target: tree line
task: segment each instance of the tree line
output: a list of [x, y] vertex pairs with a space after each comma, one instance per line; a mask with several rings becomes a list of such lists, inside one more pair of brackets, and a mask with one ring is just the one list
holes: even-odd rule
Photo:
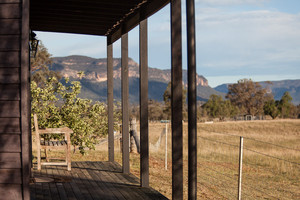
[[285, 92], [280, 100], [275, 100], [273, 95], [268, 88], [263, 88], [258, 82], [254, 82], [250, 79], [242, 79], [236, 83], [228, 86], [228, 92], [226, 96], [226, 100], [223, 100], [220, 96], [212, 95], [206, 103], [202, 107], [206, 115], [213, 118], [217, 118], [221, 119], [228, 118], [232, 118], [238, 115], [242, 115], [243, 116], [247, 115], [259, 117], [265, 116], [269, 116], [273, 119], [278, 117], [283, 118], [298, 118], [300, 113], [300, 106], [295, 106], [292, 102], [292, 98], [289, 92]]
[[[206, 103], [200, 102], [197, 111], [199, 121], [216, 118], [220, 120], [231, 119], [236, 119], [239, 117], [247, 116], [265, 118], [265, 116], [269, 116], [273, 119], [278, 118], [300, 118], [300, 105], [297, 106], [292, 103], [292, 98], [289, 92], [285, 92], [280, 100], [275, 100], [271, 90], [267, 88], [263, 88], [260, 84], [249, 79], [241, 79], [236, 83], [228, 86], [228, 92], [225, 97], [225, 99], [219, 95], [212, 94]], [[157, 121], [158, 120], [170, 119], [171, 115], [170, 100], [171, 96], [170, 91], [170, 83], [163, 95], [164, 102], [160, 102], [153, 100], [149, 100], [149, 120]], [[187, 121], [186, 90], [187, 89], [183, 89], [183, 119]], [[132, 114], [138, 117], [137, 106], [133, 106], [132, 110]], [[273, 84], [270, 81], [269, 84]]]

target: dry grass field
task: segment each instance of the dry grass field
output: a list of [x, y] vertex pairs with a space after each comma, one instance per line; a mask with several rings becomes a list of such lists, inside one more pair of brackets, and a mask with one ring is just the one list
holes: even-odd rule
[[[198, 123], [198, 199], [237, 199], [239, 157], [239, 150], [240, 136], [244, 137], [243, 169], [242, 182], [242, 199], [300, 199], [300, 120], [270, 120], [266, 121], [259, 121], [221, 122], [209, 124]], [[170, 126], [168, 126], [168, 169], [165, 171], [165, 138], [163, 137], [159, 149], [150, 148], [150, 186], [156, 189], [169, 198], [171, 198], [171, 141]], [[97, 147], [95, 151], [89, 151], [88, 155], [82, 156], [78, 153], [72, 155], [72, 160], [76, 161], [83, 160], [107, 160], [107, 143]], [[187, 199], [187, 179], [188, 175], [187, 166], [188, 162], [187, 157], [187, 125], [185, 122], [183, 127], [184, 147], [184, 199]], [[149, 129], [150, 143], [155, 144], [163, 131], [165, 124], [159, 123], [151, 123]], [[133, 153], [130, 156], [131, 172], [139, 177], [139, 154]], [[122, 164], [122, 159], [119, 147], [119, 142], [115, 141], [115, 157], [118, 162]]]

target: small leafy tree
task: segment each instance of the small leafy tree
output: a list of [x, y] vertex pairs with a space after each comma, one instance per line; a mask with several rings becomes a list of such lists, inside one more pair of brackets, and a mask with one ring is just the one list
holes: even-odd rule
[[[67, 87], [58, 81], [54, 77], [49, 79], [44, 85], [44, 87], [39, 87], [33, 80], [31, 84], [32, 102], [32, 114], [37, 113], [39, 120], [39, 125], [42, 127], [57, 127], [66, 126], [72, 129], [73, 133], [71, 136], [71, 141], [74, 147], [79, 147], [80, 153], [84, 154], [86, 153], [85, 148], [94, 149], [99, 138], [107, 134], [107, 119], [106, 108], [104, 104], [99, 102], [94, 103], [90, 100], [86, 99], [82, 99], [77, 97], [80, 92], [81, 86], [79, 82], [75, 81], [71, 82]], [[69, 83], [67, 79], [65, 83]]]
[[[52, 62], [51, 57], [46, 48], [41, 44], [39, 47], [36, 58], [31, 59], [31, 70], [32, 74], [31, 79], [31, 92], [32, 102], [31, 100], [32, 118], [34, 113], [38, 115], [39, 123], [39, 127], [52, 128], [66, 126], [73, 130], [73, 134], [71, 136], [71, 141], [75, 148], [77, 146], [82, 154], [86, 153], [86, 148], [93, 149], [99, 138], [107, 134], [108, 130], [107, 121], [106, 107], [103, 103], [97, 102], [92, 102], [91, 100], [78, 98], [81, 88], [80, 82], [76, 81], [69, 83], [68, 79], [61, 80], [61, 76], [59, 73], [49, 70], [48, 67]], [[78, 74], [80, 79], [85, 75], [81, 70]], [[115, 118], [117, 122], [118, 114], [114, 114]]]
[[238, 110], [236, 106], [233, 106], [229, 100], [223, 100], [223, 98], [221, 96], [213, 94], [214, 95], [211, 95], [208, 101], [203, 105], [203, 109], [205, 110], [207, 115], [213, 118], [220, 118], [218, 119], [223, 120], [227, 117], [232, 117], [238, 113]]
[[221, 108], [222, 105], [221, 105], [223, 101], [222, 97], [217, 95], [211, 95], [208, 101], [203, 106], [206, 111], [206, 112], [209, 116], [214, 118], [219, 117], [222, 109]]
[[292, 100], [293, 100], [289, 93], [290, 92], [285, 92], [282, 97], [280, 101], [279, 102], [278, 107], [282, 118], [286, 118], [289, 117], [293, 107]]
[[48, 68], [48, 66], [52, 64], [51, 54], [49, 53], [47, 49], [40, 40], [38, 47], [37, 53], [35, 58], [31, 58], [30, 61], [31, 72], [35, 72], [43, 68]]
[[[51, 77], [52, 81], [56, 80], [56, 83], [60, 82], [59, 81], [62, 77], [60, 73], [58, 72], [49, 70], [48, 66], [52, 64], [51, 54], [49, 53], [48, 52], [47, 48], [44, 46], [42, 42], [40, 42], [37, 53], [35, 58], [31, 58], [30, 60], [31, 74], [31, 80], [35, 82], [39, 87], [44, 87], [48, 80]], [[54, 80], [53, 78], [54, 76], [55, 78]]]
[[265, 115], [269, 115], [273, 118], [271, 119], [275, 119], [280, 113], [279, 108], [278, 110], [278, 106], [279, 102], [274, 100], [275, 99], [271, 99], [267, 101], [266, 100], [264, 107], [264, 113]]
[[247, 114], [254, 115], [261, 114], [264, 112], [263, 107], [267, 97], [266, 92], [268, 91], [259, 84], [260, 83], [254, 82], [250, 79], [243, 79], [238, 81], [238, 83], [230, 85], [229, 85], [228, 89], [228, 93], [226, 96], [231, 102], [234, 105], [238, 106], [238, 107], [242, 113], [243, 114]]
[[32, 117], [34, 113], [38, 115], [39, 122], [39, 126], [43, 127], [56, 128], [62, 125], [63, 123], [61, 119], [59, 106], [58, 108], [57, 104], [59, 99], [57, 94], [58, 88], [54, 86], [57, 84], [57, 80], [54, 78], [50, 78], [44, 83], [44, 87], [39, 87], [37, 83], [34, 81], [31, 82], [31, 109]]

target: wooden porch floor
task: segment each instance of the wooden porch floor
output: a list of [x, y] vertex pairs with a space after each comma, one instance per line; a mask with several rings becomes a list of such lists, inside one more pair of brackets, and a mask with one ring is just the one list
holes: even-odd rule
[[141, 188], [139, 185], [139, 179], [131, 174], [125, 174], [121, 173], [121, 166], [117, 163], [107, 162], [104, 161], [100, 162], [72, 162], [72, 171], [67, 171], [65, 166], [43, 166], [41, 171], [34, 170], [33, 172], [36, 182], [30, 184], [31, 199], [34, 200], [78, 200], [129, 199], [131, 200], [136, 199], [148, 200], [146, 199], [157, 199], [162, 200], [167, 198], [158, 192], [151, 188]]

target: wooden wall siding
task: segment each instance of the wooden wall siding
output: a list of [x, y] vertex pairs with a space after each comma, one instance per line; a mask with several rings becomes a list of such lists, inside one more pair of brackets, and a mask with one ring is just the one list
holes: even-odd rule
[[11, 200], [19, 200], [23, 199], [22, 194], [21, 149], [21, 140], [20, 107], [20, 46], [21, 23], [20, 19], [21, 15], [21, 8], [19, 0], [0, 0], [0, 199]]
[[18, 35], [11, 35], [13, 36], [9, 35], [10, 36], [6, 35], [0, 35], [0, 52], [1, 50], [5, 51], [9, 51], [13, 50], [18, 51], [20, 48], [20, 36]]
[[15, 133], [20, 134], [20, 119], [18, 118], [1, 118], [0, 123], [0, 135], [3, 134], [8, 134], [12, 133], [17, 134]]
[[20, 27], [19, 29], [20, 24], [20, 20], [18, 19], [0, 19], [1, 28], [0, 31], [0, 35], [3, 34], [20, 34]]
[[[0, 51], [0, 70], [5, 67], [6, 68], [18, 68], [20, 65], [20, 60], [19, 55], [20, 55], [19, 51], [13, 51], [5, 52], [1, 52], [1, 49]], [[1, 28], [1, 23], [0, 26]], [[7, 69], [6, 70], [7, 72]]]
[[21, 162], [20, 153], [0, 153], [0, 169], [15, 168], [20, 169], [21, 167]]
[[0, 169], [0, 184], [19, 184], [23, 183], [21, 181], [21, 170], [19, 169]]
[[17, 200], [22, 199], [21, 186], [22, 185], [8, 184], [0, 184], [0, 197], [5, 197], [5, 200]]
[[0, 101], [3, 100], [20, 100], [20, 88], [19, 84], [0, 84]]
[[12, 117], [16, 118], [14, 117], [20, 117], [20, 102], [18, 101], [0, 101], [0, 117], [7, 118]]
[[13, 19], [20, 18], [20, 12], [21, 14], [20, 5], [19, 3], [14, 3], [16, 4], [2, 4], [0, 7], [0, 18], [5, 19]]
[[8, 153], [21, 152], [20, 137], [20, 135], [6, 134], [2, 134], [4, 135], [0, 135], [0, 153]]
[[0, 0], [0, 3], [4, 3], [2, 4], [7, 3], [20, 3], [20, 0]]
[[19, 68], [0, 68], [0, 84], [9, 84], [18, 83], [20, 82], [19, 77], [20, 79], [19, 72]]

